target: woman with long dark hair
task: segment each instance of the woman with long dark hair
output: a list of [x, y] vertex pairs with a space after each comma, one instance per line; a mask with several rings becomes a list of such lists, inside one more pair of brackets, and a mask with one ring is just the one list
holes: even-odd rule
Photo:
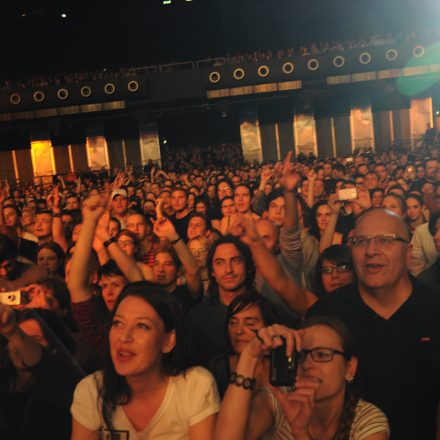
[[[372, 404], [360, 399], [351, 384], [356, 373], [358, 360], [352, 335], [342, 322], [334, 318], [320, 317], [305, 322], [299, 332], [276, 324], [258, 331], [252, 341], [243, 349], [224, 398], [216, 426], [216, 439], [240, 440], [251, 439], [293, 440], [298, 439], [311, 440], [315, 439], [326, 440], [334, 439], [341, 440], [387, 440], [389, 433], [387, 418], [383, 412]], [[253, 388], [256, 367], [266, 351], [280, 347], [285, 342], [286, 347], [286, 356], [292, 356], [296, 350], [297, 370], [295, 381], [290, 387], [264, 388], [253, 395], [249, 390]]]
[[103, 436], [126, 432], [132, 438], [153, 440], [157, 438], [203, 440], [212, 438], [215, 420], [218, 409], [218, 395], [214, 380], [208, 371], [200, 367], [195, 367], [191, 341], [187, 334], [185, 317], [172, 297], [155, 285], [145, 282], [139, 282], [126, 286], [116, 302], [109, 332], [107, 362], [105, 369], [87, 377], [76, 388], [72, 407], [73, 423], [72, 440], [97, 439]]

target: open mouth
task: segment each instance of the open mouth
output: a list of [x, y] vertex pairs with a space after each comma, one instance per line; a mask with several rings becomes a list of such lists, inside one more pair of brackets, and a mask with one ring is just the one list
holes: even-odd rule
[[374, 274], [380, 272], [383, 268], [384, 266], [380, 264], [370, 263], [366, 265], [365, 266], [366, 272], [372, 274]]
[[132, 352], [124, 350], [118, 350], [116, 353], [117, 360], [120, 362], [128, 362], [132, 360], [134, 358], [135, 354]]

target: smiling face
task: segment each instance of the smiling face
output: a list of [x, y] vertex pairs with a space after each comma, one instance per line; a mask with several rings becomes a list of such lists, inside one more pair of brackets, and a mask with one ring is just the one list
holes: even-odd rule
[[127, 296], [119, 305], [115, 314], [109, 336], [111, 358], [117, 374], [129, 378], [139, 377], [152, 371], [161, 369], [161, 361], [163, 352], [170, 352], [175, 346], [175, 331], [166, 332], [163, 322], [153, 307], [144, 299], [134, 296]]
[[[357, 359], [352, 357], [349, 361], [340, 354], [334, 354], [333, 359], [329, 362], [318, 362], [314, 361], [309, 353], [304, 362], [300, 363], [298, 369], [298, 377], [311, 378], [320, 383], [316, 396], [317, 401], [329, 400], [345, 394], [346, 381], [352, 379], [355, 374], [357, 366]], [[333, 349], [344, 352], [341, 339], [337, 333], [332, 328], [322, 325], [314, 325], [303, 330], [302, 343], [302, 349], [309, 350], [319, 347]]]
[[245, 347], [255, 336], [254, 330], [258, 330], [264, 327], [263, 319], [259, 307], [255, 305], [252, 305], [233, 315], [228, 322], [228, 333], [231, 345], [235, 354], [240, 354]]
[[[394, 241], [388, 246], [384, 246], [374, 240], [370, 240], [370, 243], [364, 247], [352, 247], [352, 253], [353, 263], [359, 283], [367, 289], [378, 289], [394, 286], [407, 275], [406, 268], [410, 258], [411, 247], [407, 244], [399, 241]], [[354, 236], [374, 236], [382, 234], [396, 234], [404, 239], [409, 240], [408, 230], [404, 222], [396, 216], [388, 213], [384, 210], [378, 209], [366, 213], [357, 221]]]

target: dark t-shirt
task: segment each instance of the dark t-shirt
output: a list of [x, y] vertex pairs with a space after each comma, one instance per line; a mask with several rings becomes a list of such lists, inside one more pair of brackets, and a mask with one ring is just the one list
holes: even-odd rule
[[176, 215], [169, 217], [175, 228], [179, 236], [180, 237], [186, 242], [188, 241], [187, 234], [188, 225], [190, 217], [190, 213], [188, 213], [185, 217], [178, 219], [177, 220]]
[[192, 329], [199, 355], [201, 360], [205, 363], [218, 354], [227, 352], [228, 348], [227, 343], [226, 324], [227, 310], [227, 306], [221, 303], [217, 295], [209, 298], [205, 298], [202, 302], [191, 309], [189, 316]]
[[359, 350], [359, 365], [355, 381], [364, 391], [363, 397], [383, 410], [389, 419], [391, 431], [391, 439], [435, 439], [436, 412], [440, 394], [440, 290], [412, 278], [413, 292], [404, 304], [387, 321], [377, 314], [362, 301], [356, 284], [344, 287], [333, 293], [320, 298], [307, 313], [307, 317], [319, 315], [333, 316], [343, 321], [354, 334]]
[[185, 313], [188, 313], [193, 306], [198, 302], [191, 293], [188, 288], [186, 284], [178, 286], [177, 286], [175, 290], [171, 293], [175, 298], [177, 301], [181, 306]]

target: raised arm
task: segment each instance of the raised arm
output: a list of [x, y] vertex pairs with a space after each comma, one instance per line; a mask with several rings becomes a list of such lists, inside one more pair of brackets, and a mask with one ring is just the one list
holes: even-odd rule
[[104, 212], [107, 201], [105, 196], [100, 195], [89, 197], [84, 201], [82, 209], [83, 219], [80, 231], [71, 262], [71, 268], [68, 282], [68, 286], [71, 297], [71, 302], [76, 303], [86, 301], [92, 297], [92, 293], [89, 283], [89, 271], [92, 252], [92, 244], [94, 237], [96, 227], [98, 220]]
[[[256, 417], [256, 414], [251, 414], [251, 407], [252, 391], [234, 383], [229, 385], [226, 391], [217, 420], [214, 440], [244, 440], [261, 438], [270, 428], [273, 423], [273, 419], [265, 417], [263, 422], [261, 417]], [[239, 374], [244, 379], [254, 380], [258, 362], [263, 358], [265, 351], [278, 347], [283, 343], [281, 336], [286, 339], [286, 353], [290, 357], [294, 346], [297, 346], [299, 350], [301, 345], [298, 334], [293, 330], [288, 329], [283, 326], [275, 324], [273, 326], [265, 328], [259, 330], [255, 338], [247, 344], [240, 355], [235, 371], [237, 378]], [[248, 423], [251, 418], [253, 423]]]
[[275, 257], [267, 248], [263, 241], [258, 234], [252, 221], [241, 215], [233, 230], [233, 234], [239, 236], [244, 243], [249, 246], [252, 253], [253, 258], [258, 269], [269, 285], [286, 304], [295, 312], [302, 315], [317, 300], [316, 295], [296, 284], [292, 278], [286, 274], [282, 267]]
[[52, 194], [47, 199], [51, 199], [52, 205], [52, 213], [53, 217], [52, 222], [52, 235], [53, 241], [60, 245], [64, 252], [66, 252], [68, 247], [68, 243], [65, 237], [64, 232], [64, 225], [62, 221], [61, 214], [60, 198], [59, 189], [56, 184], [53, 188]]
[[300, 175], [296, 171], [294, 166], [291, 160], [293, 152], [289, 151], [283, 164], [282, 174], [280, 180], [281, 187], [284, 189], [284, 194], [285, 206], [283, 226], [286, 231], [292, 231], [298, 229], [299, 223], [297, 200], [297, 186], [301, 179]]
[[[130, 283], [144, 280], [143, 275], [134, 258], [127, 255], [120, 247], [115, 240], [109, 243], [106, 248], [110, 258], [114, 260], [119, 268], [126, 277]], [[111, 238], [108, 229], [110, 217], [110, 213], [107, 209], [99, 219], [96, 230], [96, 234], [98, 238], [102, 243], [106, 243]]]
[[187, 286], [195, 298], [198, 299], [202, 291], [202, 284], [200, 270], [196, 260], [184, 241], [180, 238], [171, 221], [165, 217], [161, 217], [155, 222], [153, 232], [160, 238], [167, 238], [173, 246], [176, 253], [185, 271], [185, 275]]
[[307, 176], [308, 182], [309, 180], [307, 199], [307, 205], [309, 208], [313, 208], [314, 202], [314, 186], [316, 178], [316, 174], [314, 170], [310, 170]]

